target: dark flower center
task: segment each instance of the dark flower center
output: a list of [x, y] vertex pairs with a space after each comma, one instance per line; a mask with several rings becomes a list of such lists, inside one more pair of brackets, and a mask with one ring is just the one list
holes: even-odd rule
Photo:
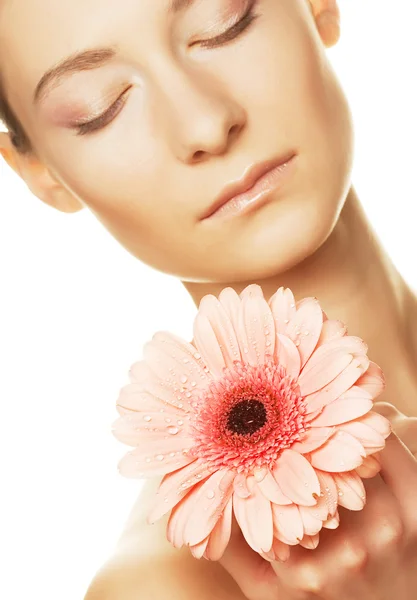
[[232, 432], [244, 435], [247, 434], [252, 434], [262, 427], [266, 423], [267, 415], [264, 404], [260, 401], [252, 399], [246, 399], [235, 404], [228, 414], [227, 427]]

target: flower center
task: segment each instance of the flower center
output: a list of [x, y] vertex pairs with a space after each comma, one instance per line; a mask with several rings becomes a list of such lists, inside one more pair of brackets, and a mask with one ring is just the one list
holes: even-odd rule
[[267, 413], [264, 405], [261, 401], [253, 399], [245, 399], [235, 404], [228, 414], [227, 423], [227, 428], [234, 433], [245, 435], [246, 434], [252, 434], [261, 428], [267, 422]]
[[203, 459], [212, 469], [228, 468], [248, 473], [256, 466], [273, 466], [283, 450], [291, 447], [306, 430], [305, 419], [306, 406], [300, 393], [299, 384], [269, 355], [263, 364], [252, 366], [242, 361], [234, 361], [234, 366], [223, 370], [223, 377], [213, 381], [202, 393], [201, 399], [193, 401], [192, 405], [195, 411], [190, 422], [190, 426], [195, 444], [188, 455]]

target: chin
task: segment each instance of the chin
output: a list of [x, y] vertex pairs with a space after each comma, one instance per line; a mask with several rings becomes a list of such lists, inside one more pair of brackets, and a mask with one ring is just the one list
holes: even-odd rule
[[292, 269], [315, 253], [326, 241], [333, 232], [339, 211], [338, 207], [333, 206], [324, 211], [324, 206], [310, 202], [309, 206], [302, 210], [285, 212], [285, 217], [280, 220], [278, 214], [274, 217], [268, 216], [267, 223], [255, 230], [252, 235], [243, 236], [232, 242], [236, 248], [233, 254], [235, 264], [228, 266], [229, 273], [227, 278], [232, 281], [265, 279]]

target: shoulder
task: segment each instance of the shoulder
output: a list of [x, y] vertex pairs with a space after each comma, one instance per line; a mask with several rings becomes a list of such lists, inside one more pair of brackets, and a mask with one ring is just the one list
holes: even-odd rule
[[242, 600], [246, 599], [233, 579], [218, 562], [194, 558], [187, 546], [177, 550], [166, 539], [167, 514], [152, 526], [146, 525], [146, 515], [153, 500], [158, 485], [156, 481], [148, 481], [132, 510], [114, 555], [104, 564], [92, 581], [83, 600]]
[[218, 563], [202, 559], [198, 560], [190, 556], [185, 557], [179, 552], [177, 557], [156, 556], [147, 558], [141, 557], [126, 556], [112, 559], [102, 567], [91, 583], [83, 600], [154, 600], [224, 600], [243, 600], [244, 597], [237, 585]]

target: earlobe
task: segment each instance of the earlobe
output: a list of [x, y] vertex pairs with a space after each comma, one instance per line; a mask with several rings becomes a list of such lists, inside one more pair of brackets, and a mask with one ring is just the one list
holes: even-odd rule
[[312, 12], [316, 22], [319, 33], [326, 47], [332, 47], [337, 43], [340, 37], [340, 12], [337, 0], [309, 0]]
[[19, 176], [26, 184], [33, 194], [45, 203], [62, 212], [69, 213], [77, 212], [83, 209], [84, 205], [59, 183], [51, 174], [48, 168], [33, 154], [21, 154], [13, 147], [8, 134], [4, 132], [0, 132], [0, 153], [6, 162]]

